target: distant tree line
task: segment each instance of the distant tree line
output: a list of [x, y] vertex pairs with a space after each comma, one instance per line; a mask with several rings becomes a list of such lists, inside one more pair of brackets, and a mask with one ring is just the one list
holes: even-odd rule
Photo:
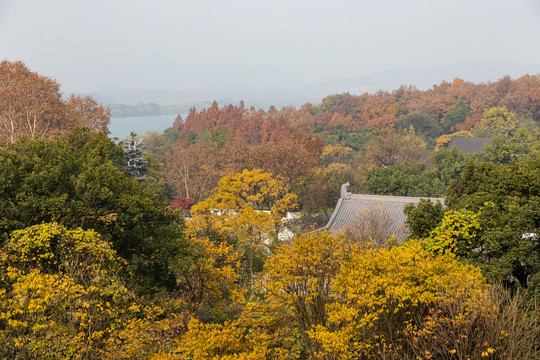
[[147, 116], [168, 115], [172, 115], [184, 113], [187, 113], [191, 107], [203, 108], [208, 106], [211, 103], [201, 102], [203, 103], [183, 102], [185, 103], [166, 104], [148, 103], [126, 104], [109, 104], [112, 117], [128, 117]]

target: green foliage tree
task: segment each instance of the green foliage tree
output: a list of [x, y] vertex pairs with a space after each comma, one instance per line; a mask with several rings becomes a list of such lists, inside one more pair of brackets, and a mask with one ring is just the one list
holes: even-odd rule
[[442, 126], [445, 132], [449, 132], [453, 130], [456, 125], [460, 124], [465, 122], [466, 118], [470, 113], [471, 109], [468, 103], [463, 99], [459, 99], [452, 108], [447, 111], [442, 120]]
[[431, 138], [437, 137], [441, 132], [439, 125], [426, 115], [422, 113], [418, 112], [413, 112], [398, 120], [395, 125], [396, 129], [401, 130], [407, 130], [412, 127], [415, 131], [415, 133]]
[[211, 142], [219, 149], [223, 148], [225, 143], [233, 137], [227, 125], [223, 125], [216, 130], [210, 131], [206, 130], [202, 132], [198, 135], [196, 139], [196, 143], [202, 144], [206, 142]]
[[368, 142], [373, 139], [374, 136], [368, 128], [360, 126], [358, 130], [354, 132], [348, 132], [343, 129], [336, 129], [332, 131], [324, 131], [318, 134], [323, 138], [325, 144], [333, 145], [338, 144], [348, 147], [356, 151], [363, 150]]
[[428, 176], [437, 178], [440, 181], [441, 185], [444, 188], [443, 195], [446, 191], [451, 182], [459, 178], [469, 162], [474, 161], [474, 157], [469, 154], [464, 154], [460, 152], [455, 148], [451, 149], [444, 149], [435, 153], [431, 158], [431, 160], [435, 166], [428, 170]]
[[140, 287], [149, 289], [165, 286], [173, 289], [176, 281], [168, 268], [168, 263], [171, 258], [190, 254], [189, 247], [183, 235], [183, 218], [166, 208], [166, 199], [162, 190], [148, 184], [140, 183], [123, 172], [123, 150], [101, 133], [94, 133], [85, 129], [78, 129], [65, 138], [57, 137], [50, 140], [34, 139], [22, 139], [0, 150], [0, 234], [3, 242], [11, 231], [46, 222], [57, 222], [70, 228], [94, 229], [110, 242], [121, 257], [129, 261], [129, 274]]
[[519, 127], [519, 123], [515, 115], [509, 111], [506, 107], [493, 107], [484, 111], [484, 115], [480, 122], [476, 124], [472, 130], [473, 134], [479, 137], [490, 137], [499, 136], [506, 137], [515, 135], [515, 134]]
[[148, 170], [146, 166], [147, 162], [144, 157], [142, 151], [145, 148], [142, 144], [141, 140], [137, 139], [137, 135], [134, 131], [130, 133], [130, 138], [125, 141], [122, 146], [125, 154], [124, 157], [127, 170], [129, 174], [138, 180], [141, 181], [145, 179], [145, 176], [141, 174]]
[[385, 168], [379, 168], [370, 170], [366, 175], [365, 187], [374, 194], [401, 196], [432, 197], [442, 197], [446, 194], [449, 184], [460, 177], [465, 168], [469, 162], [473, 161], [473, 156], [458, 152], [455, 148], [451, 150], [443, 150], [436, 153], [430, 158], [434, 166], [430, 167], [423, 163], [418, 163], [410, 165], [404, 164], [393, 165]]
[[473, 163], [468, 166], [460, 179], [449, 188], [447, 203], [451, 209], [457, 210], [465, 208], [475, 212], [481, 211], [478, 221], [483, 230], [481, 235], [475, 238], [471, 246], [473, 250], [466, 256], [481, 268], [488, 279], [507, 282], [531, 288], [532, 292], [538, 292], [540, 255], [538, 236], [540, 229], [540, 158], [535, 158], [524, 161], [511, 161], [508, 165], [488, 163]]
[[492, 145], [488, 147], [484, 152], [480, 152], [476, 156], [479, 160], [484, 161], [507, 164], [512, 160], [518, 159], [523, 160], [540, 156], [540, 131], [536, 131], [536, 135], [525, 129], [523, 128], [517, 130], [516, 135], [509, 137], [502, 137], [498, 136], [493, 138]]
[[328, 111], [337, 104], [337, 102], [345, 95], [343, 94], [336, 94], [332, 95], [329, 95], [324, 98], [321, 104], [313, 109], [315, 115], [317, 115], [321, 113], [324, 113]]
[[399, 164], [390, 166], [386, 168], [378, 168], [370, 170], [366, 175], [366, 180], [365, 185], [368, 191], [373, 194], [384, 195], [426, 197], [441, 196], [445, 190], [444, 186], [438, 181], [432, 182], [437, 179], [428, 178], [426, 171], [426, 165], [422, 163], [411, 165]]
[[427, 237], [430, 233], [442, 220], [444, 214], [443, 205], [439, 202], [434, 203], [428, 199], [421, 199], [417, 206], [411, 203], [405, 206], [404, 212], [407, 216], [406, 224], [410, 232], [409, 239], [418, 239]]

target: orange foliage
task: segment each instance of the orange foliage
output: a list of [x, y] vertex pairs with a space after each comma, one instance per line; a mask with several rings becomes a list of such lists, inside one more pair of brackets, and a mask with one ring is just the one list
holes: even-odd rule
[[464, 123], [455, 125], [455, 129], [459, 131], [468, 131], [471, 129], [482, 119], [483, 115], [482, 113], [478, 113], [466, 117], [466, 119]]
[[366, 127], [368, 127], [374, 134], [378, 135], [385, 134], [393, 130], [395, 124], [397, 120], [395, 116], [390, 114], [383, 114], [382, 116], [370, 120], [366, 123]]
[[99, 104], [90, 97], [71, 96], [68, 101], [63, 100], [59, 85], [55, 80], [31, 71], [21, 62], [10, 62], [5, 60], [0, 63], [0, 142], [13, 143], [19, 137], [24, 135], [30, 137], [41, 136], [48, 137], [53, 135], [57, 132], [64, 134], [69, 132], [76, 127], [85, 126], [97, 131], [108, 133], [108, 127], [110, 120], [110, 114], [109, 109]]

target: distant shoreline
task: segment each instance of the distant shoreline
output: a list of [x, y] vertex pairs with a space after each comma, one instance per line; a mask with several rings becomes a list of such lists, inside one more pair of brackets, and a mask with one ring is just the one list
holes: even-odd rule
[[187, 114], [192, 107], [200, 109], [210, 106], [206, 103], [190, 103], [164, 104], [150, 103], [127, 104], [117, 103], [108, 104], [111, 110], [111, 118], [141, 117], [156, 116], [168, 115]]
[[[144, 116], [118, 117], [111, 117], [111, 120], [109, 128], [110, 133], [109, 136], [111, 138], [115, 137], [121, 140], [128, 138], [132, 131], [139, 135], [150, 132], [156, 132], [161, 133], [166, 129], [172, 127], [174, 121], [178, 114], [160, 114], [162, 115]], [[185, 119], [188, 113], [179, 113]]]

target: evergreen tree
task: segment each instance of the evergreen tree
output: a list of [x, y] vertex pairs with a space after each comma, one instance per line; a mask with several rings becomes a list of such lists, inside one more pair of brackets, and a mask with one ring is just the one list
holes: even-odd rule
[[131, 176], [135, 178], [139, 181], [145, 180], [146, 176], [140, 174], [148, 171], [146, 166], [147, 162], [144, 158], [141, 150], [145, 149], [141, 140], [137, 139], [137, 134], [134, 132], [130, 132], [130, 140], [127, 141], [122, 145], [125, 155], [124, 157], [127, 170]]

